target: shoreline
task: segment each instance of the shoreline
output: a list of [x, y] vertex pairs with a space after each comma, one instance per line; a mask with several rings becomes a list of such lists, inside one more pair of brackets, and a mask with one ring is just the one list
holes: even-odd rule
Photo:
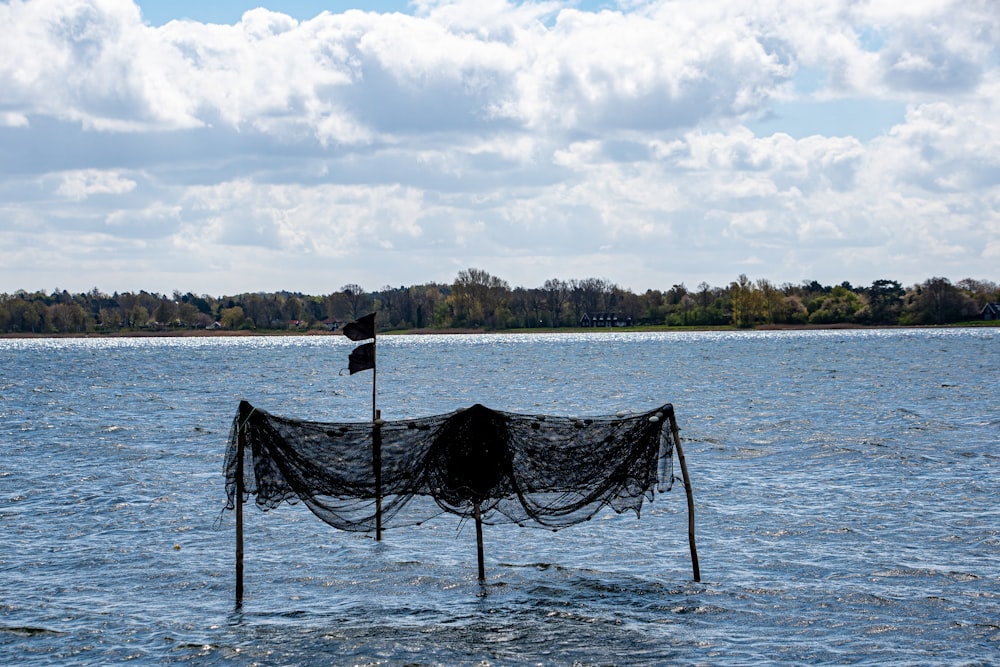
[[[576, 327], [494, 330], [465, 328], [433, 329], [429, 328], [381, 331], [379, 336], [410, 335], [439, 335], [528, 334], [587, 333], [626, 332], [631, 333], [672, 333], [726, 331], [744, 331], [748, 332], [865, 329], [915, 329], [1000, 327], [1000, 321], [984, 321], [939, 325], [867, 325], [844, 323], [813, 325], [766, 324], [748, 328], [740, 328], [729, 326], [714, 326], [670, 327], [666, 326], [600, 327], [590, 328]], [[184, 329], [180, 330], [67, 333], [0, 333], [0, 339], [107, 338], [258, 337], [309, 336], [344, 336], [341, 330], [331, 331], [311, 330], [305, 331], [283, 330], [199, 330]]]

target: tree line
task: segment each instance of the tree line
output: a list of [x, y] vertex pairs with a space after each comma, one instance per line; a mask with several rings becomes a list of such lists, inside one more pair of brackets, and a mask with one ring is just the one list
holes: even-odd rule
[[68, 334], [205, 329], [273, 331], [330, 331], [366, 313], [376, 310], [379, 330], [440, 329], [495, 330], [580, 327], [585, 314], [613, 313], [620, 324], [700, 327], [729, 326], [747, 328], [765, 325], [946, 325], [981, 319], [985, 304], [1000, 302], [1000, 286], [991, 281], [967, 278], [954, 283], [938, 276], [908, 287], [889, 279], [876, 280], [869, 286], [855, 287], [847, 282], [832, 286], [813, 281], [776, 285], [765, 279], [752, 280], [743, 273], [727, 286], [712, 286], [703, 282], [691, 290], [682, 283], [666, 289], [635, 293], [604, 279], [548, 280], [539, 288], [511, 287], [506, 281], [477, 268], [460, 271], [453, 283], [390, 287], [369, 293], [354, 283], [325, 295], [308, 295], [296, 292], [250, 293], [218, 297], [176, 291], [170, 296], [143, 291], [107, 294], [96, 289], [75, 295], [65, 291], [0, 293], [0, 332], [11, 334]]

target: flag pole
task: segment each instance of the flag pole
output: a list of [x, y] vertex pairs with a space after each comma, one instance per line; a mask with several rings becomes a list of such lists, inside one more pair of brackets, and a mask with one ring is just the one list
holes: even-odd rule
[[382, 469], [381, 436], [380, 412], [376, 410], [373, 426], [373, 467], [375, 478], [376, 524], [376, 541], [381, 541], [382, 537]]
[[375, 523], [376, 541], [381, 541], [382, 522], [381, 419], [380, 412], [377, 408], [376, 321], [376, 313], [373, 312], [344, 326], [344, 334], [353, 341], [372, 339], [370, 343], [363, 344], [355, 348], [348, 356], [350, 374], [365, 370], [372, 370], [372, 466], [375, 479]]
[[372, 390], [373, 436], [373, 466], [375, 478], [376, 522], [376, 541], [381, 541], [382, 537], [382, 484], [381, 445], [380, 412], [376, 407], [377, 349], [374, 322], [372, 333], [373, 347]]
[[375, 345], [377, 340], [373, 331], [373, 356], [372, 379], [373, 377], [372, 386], [372, 407], [373, 421], [377, 420], [379, 416], [376, 406], [376, 388], [377, 366], [376, 360], [377, 356], [377, 345]]

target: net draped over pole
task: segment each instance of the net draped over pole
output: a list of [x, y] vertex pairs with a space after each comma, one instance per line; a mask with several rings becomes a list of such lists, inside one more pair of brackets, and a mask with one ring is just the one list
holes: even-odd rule
[[[511, 413], [476, 405], [446, 414], [406, 420], [371, 423], [314, 422], [275, 416], [243, 402], [233, 423], [225, 463], [227, 508], [234, 509], [255, 495], [258, 508], [267, 511], [285, 502], [305, 504], [319, 519], [341, 530], [366, 532], [419, 523], [445, 512], [486, 524], [510, 523], [556, 529], [586, 521], [606, 507], [620, 513], [632, 510], [638, 516], [643, 502], [672, 485], [674, 450], [680, 453], [673, 407], [669, 404], [641, 413], [618, 416], [581, 418]], [[695, 556], [691, 513], [691, 543], [696, 581], [699, 577]], [[372, 453], [377, 441], [379, 454], [378, 470], [373, 469]], [[689, 513], [693, 505], [684, 467]], [[434, 502], [410, 503], [418, 495]]]

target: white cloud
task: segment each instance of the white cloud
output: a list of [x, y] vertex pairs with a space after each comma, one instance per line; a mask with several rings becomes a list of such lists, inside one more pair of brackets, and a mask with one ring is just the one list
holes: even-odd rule
[[[750, 266], [777, 282], [814, 279], [860, 283], [883, 277], [909, 282], [935, 275], [993, 278], [1000, 223], [1000, 18], [990, 0], [918, 0], [898, 7], [889, 3], [686, 0], [623, 3], [617, 11], [583, 12], [560, 2], [514, 4], [500, 0], [420, 3], [413, 15], [350, 11], [301, 21], [261, 8], [248, 10], [234, 26], [175, 21], [153, 29], [129, 0], [14, 0], [0, 5], [0, 23], [7, 38], [0, 45], [0, 146], [7, 146], [0, 189], [0, 235], [17, 268], [17, 287], [113, 265], [136, 281], [153, 274], [182, 284], [138, 286], [146, 289], [242, 290], [293, 287], [312, 291], [353, 281], [368, 286], [452, 280], [457, 270], [478, 265], [520, 286], [595, 274], [641, 290], [680, 282], [726, 284], [737, 266]], [[859, 137], [847, 132], [798, 133], [748, 130], [780, 102], [794, 113], [833, 113], [888, 101], [907, 116]], [[49, 247], [53, 237], [71, 240], [72, 251]], [[856, 101], [851, 107], [816, 102], [840, 98]], [[848, 127], [832, 116], [816, 127]]]
[[28, 124], [28, 119], [23, 113], [11, 112], [0, 112], [0, 126], [9, 127], [26, 127]]
[[59, 195], [76, 200], [83, 200], [93, 195], [102, 194], [118, 195], [130, 192], [136, 188], [136, 181], [122, 176], [118, 171], [104, 171], [92, 169], [68, 172], [61, 175], [61, 182], [56, 191]]

